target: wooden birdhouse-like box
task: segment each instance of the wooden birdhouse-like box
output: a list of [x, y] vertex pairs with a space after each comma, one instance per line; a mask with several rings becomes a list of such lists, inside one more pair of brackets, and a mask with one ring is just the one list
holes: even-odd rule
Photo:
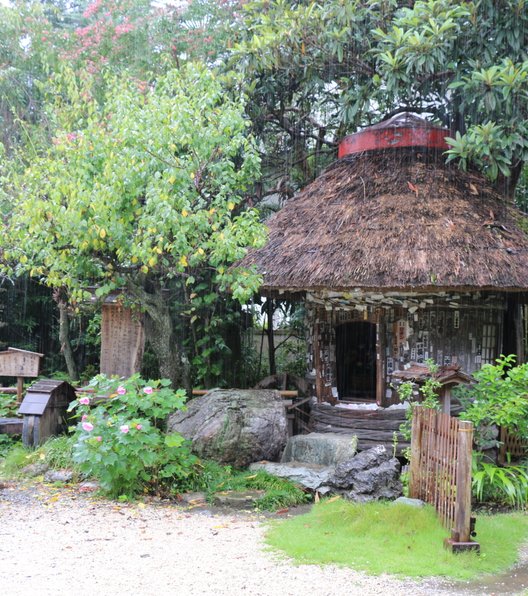
[[67, 409], [69, 405], [76, 397], [74, 388], [68, 382], [53, 380], [41, 380], [36, 383], [28, 390], [18, 411], [23, 417], [22, 439], [25, 446], [37, 446], [53, 435], [57, 435], [66, 430], [68, 423]]

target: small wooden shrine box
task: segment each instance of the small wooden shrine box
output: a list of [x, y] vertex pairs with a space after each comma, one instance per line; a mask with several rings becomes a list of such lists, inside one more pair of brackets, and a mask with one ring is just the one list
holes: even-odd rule
[[23, 416], [22, 441], [27, 446], [36, 446], [43, 442], [51, 436], [59, 434], [67, 429], [67, 409], [69, 405], [76, 397], [75, 389], [67, 382], [54, 380], [40, 380], [28, 389], [18, 412]]

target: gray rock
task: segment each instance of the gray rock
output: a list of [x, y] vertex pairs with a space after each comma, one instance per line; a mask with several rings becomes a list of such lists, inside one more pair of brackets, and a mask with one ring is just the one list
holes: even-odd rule
[[336, 466], [334, 473], [326, 484], [338, 490], [334, 491], [351, 500], [362, 502], [384, 499], [394, 499], [402, 495], [402, 487], [400, 479], [400, 465], [397, 459], [393, 457], [382, 445], [359, 453], [353, 458]]
[[26, 466], [21, 470], [22, 474], [26, 476], [33, 477], [39, 476], [45, 474], [49, 468], [48, 464], [44, 462], [39, 462], [31, 464]]
[[192, 442], [192, 449], [199, 456], [212, 459], [224, 464], [243, 467], [260, 460], [277, 460], [287, 441], [287, 420], [284, 404], [279, 392], [274, 390], [222, 390], [216, 389], [203, 396], [192, 399], [189, 403], [186, 411], [176, 413], [169, 416], [168, 427], [169, 432], [178, 432]]
[[417, 508], [421, 508], [425, 506], [425, 502], [420, 499], [409, 498], [407, 497], [401, 496], [394, 500], [392, 504], [394, 505], [401, 504]]
[[44, 481], [52, 483], [53, 482], [60, 482], [67, 483], [72, 481], [74, 475], [72, 470], [65, 469], [60, 470], [48, 470], [44, 476]]
[[255, 471], [263, 470], [275, 476], [288, 479], [295, 483], [314, 491], [327, 482], [333, 471], [332, 467], [297, 462], [277, 463], [271, 462], [259, 462], [250, 465], [250, 470]]
[[357, 437], [354, 435], [347, 435], [335, 433], [311, 433], [304, 435], [298, 435], [290, 437], [287, 444], [281, 460], [282, 463], [293, 461], [328, 466], [334, 466], [341, 462], [349, 460], [356, 454], [357, 448]]

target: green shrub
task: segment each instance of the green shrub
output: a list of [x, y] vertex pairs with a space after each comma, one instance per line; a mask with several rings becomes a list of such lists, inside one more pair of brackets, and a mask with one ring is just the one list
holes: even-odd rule
[[0, 459], [4, 459], [12, 448], [18, 442], [11, 436], [6, 434], [0, 433]]
[[488, 429], [494, 425], [508, 428], [510, 432], [524, 438], [528, 438], [528, 364], [514, 366], [516, 356], [511, 355], [498, 358], [495, 365], [487, 364], [473, 374], [477, 382], [471, 386], [458, 389], [457, 393], [465, 405], [464, 419], [473, 422], [475, 429], [475, 442], [478, 447], [489, 447]]
[[137, 374], [124, 381], [109, 379], [103, 375], [96, 376], [89, 384], [96, 397], [83, 396], [70, 404], [70, 411], [74, 410], [79, 420], [76, 431], [73, 458], [83, 473], [98, 480], [102, 491], [112, 497], [124, 495], [133, 496], [141, 491], [152, 492], [177, 490], [181, 486], [186, 484], [194, 473], [198, 459], [191, 454], [187, 443], [179, 433], [165, 434], [165, 420], [169, 413], [183, 409], [186, 397], [183, 390], [174, 391], [169, 388], [170, 380], [145, 381]]
[[527, 506], [528, 502], [528, 469], [524, 466], [508, 466], [502, 467], [489, 463], [483, 462], [480, 457], [475, 457], [473, 465], [472, 480], [473, 495], [478, 502], [504, 504], [513, 507], [523, 508]]
[[18, 407], [17, 398], [16, 394], [0, 393], [0, 418], [8, 418], [17, 416]]

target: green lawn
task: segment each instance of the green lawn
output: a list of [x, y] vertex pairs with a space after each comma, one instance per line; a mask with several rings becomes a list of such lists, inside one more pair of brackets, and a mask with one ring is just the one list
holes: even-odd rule
[[299, 563], [334, 564], [346, 566], [375, 575], [385, 573], [408, 577], [440, 576], [467, 580], [483, 574], [503, 571], [515, 564], [519, 547], [523, 541], [528, 541], [528, 515], [521, 513], [477, 517], [477, 540], [481, 546], [480, 556], [474, 553], [453, 554], [443, 548], [443, 540], [448, 534], [438, 521], [434, 509], [428, 506], [421, 509], [387, 503], [354, 504], [337, 498], [315, 504], [310, 513], [275, 523], [270, 527], [266, 538], [269, 545], [282, 551]]

